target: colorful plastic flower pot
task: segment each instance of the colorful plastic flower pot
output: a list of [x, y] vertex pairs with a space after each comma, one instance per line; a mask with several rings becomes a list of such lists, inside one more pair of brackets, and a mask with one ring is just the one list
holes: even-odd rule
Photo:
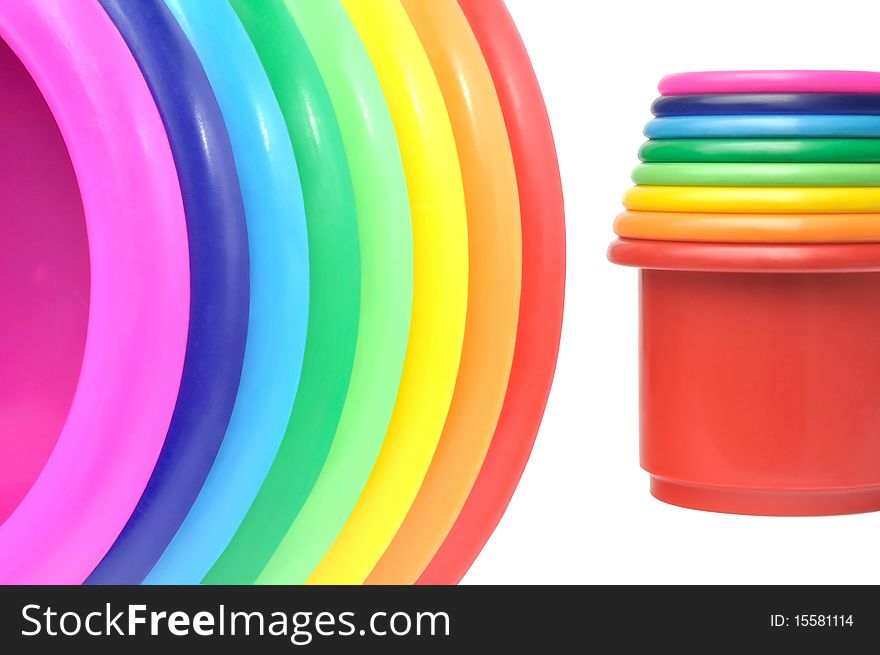
[[641, 464], [651, 475], [651, 493], [665, 502], [697, 509], [744, 514], [777, 515], [828, 515], [880, 510], [880, 339], [880, 244], [717, 244], [618, 239], [608, 251], [611, 262], [640, 268]]
[[81, 583], [109, 549], [141, 497], [165, 439], [178, 393], [186, 348], [190, 298], [188, 242], [180, 187], [167, 135], [150, 91], [126, 45], [99, 3], [61, 3], [16, 2], [0, 4], [0, 36], [19, 59], [42, 92], [63, 136], [79, 187], [88, 235], [90, 279], [88, 326], [78, 382], [66, 421], [48, 461], [26, 496], [0, 528], [0, 584]]

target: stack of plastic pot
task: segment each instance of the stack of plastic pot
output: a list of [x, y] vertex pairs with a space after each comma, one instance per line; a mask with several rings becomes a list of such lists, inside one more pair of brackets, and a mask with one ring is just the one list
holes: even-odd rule
[[517, 484], [536, 437], [555, 369], [563, 307], [565, 252], [563, 203], [554, 143], [540, 88], [515, 25], [501, 0], [18, 0], [0, 3], [0, 130], [0, 295], [5, 317], [0, 330], [0, 584], [275, 583], [455, 583], [463, 576], [496, 526]]
[[840, 514], [880, 510], [880, 178], [880, 73], [835, 71], [740, 71], [673, 75], [662, 80], [639, 166], [614, 228], [619, 237], [609, 249], [612, 262], [640, 268], [641, 464], [651, 475], [651, 492], [661, 500], [686, 507], [733, 513], [777, 515]]

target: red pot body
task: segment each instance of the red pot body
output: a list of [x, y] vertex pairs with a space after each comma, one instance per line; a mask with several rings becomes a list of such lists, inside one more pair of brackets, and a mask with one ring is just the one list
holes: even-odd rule
[[693, 508], [734, 513], [770, 515], [823, 515], [880, 510], [880, 273], [875, 270], [840, 272], [801, 272], [792, 267], [786, 272], [641, 269], [640, 273], [641, 465], [650, 473], [652, 493], [662, 501]]

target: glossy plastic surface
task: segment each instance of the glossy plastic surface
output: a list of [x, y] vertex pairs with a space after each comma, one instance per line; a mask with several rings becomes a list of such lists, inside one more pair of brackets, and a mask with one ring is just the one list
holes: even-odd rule
[[478, 474], [495, 431], [509, 379], [517, 329], [522, 265], [522, 235], [516, 175], [504, 118], [488, 66], [469, 25], [456, 0], [405, 0], [401, 1], [427, 53], [447, 105], [460, 158], [468, 217], [469, 271], [468, 307], [460, 367], [452, 400], [437, 450], [414, 502], [388, 549], [367, 579], [367, 584], [413, 584], [433, 557], [457, 517]]
[[646, 211], [745, 213], [880, 213], [880, 187], [709, 187], [637, 186], [628, 190], [623, 198], [626, 209]]
[[42, 583], [79, 584], [86, 578], [113, 543], [140, 498], [162, 447], [177, 397], [185, 353], [189, 311], [189, 267], [186, 225], [175, 165], [161, 118], [143, 76], [119, 33], [98, 3], [61, 3], [16, 2], [0, 4], [0, 36], [18, 56], [39, 87], [60, 128], [77, 177], [87, 226], [91, 272], [88, 327], [80, 377], [67, 420], [43, 471], [20, 504], [0, 528], [0, 584]]
[[561, 328], [565, 289], [565, 225], [563, 195], [553, 136], [540, 87], [521, 37], [502, 0], [458, 0], [488, 63], [501, 104], [514, 157], [520, 201], [523, 236], [523, 265], [521, 299], [516, 346], [507, 392], [494, 436], [478, 476], [459, 515], [439, 551], [417, 581], [421, 584], [455, 584], [463, 577], [498, 524], [514, 492], [525, 467], [540, 425], [555, 371]]
[[880, 114], [880, 95], [868, 94], [815, 93], [811, 94], [780, 93], [754, 94], [709, 94], [674, 96], [661, 96], [652, 104], [652, 113], [656, 116], [769, 114], [865, 114], [869, 115]]
[[880, 73], [863, 71], [810, 70], [741, 70], [680, 73], [667, 76], [659, 84], [660, 93], [665, 96], [674, 95], [733, 93], [869, 93], [876, 94], [880, 93]]
[[652, 475], [652, 493], [666, 502], [704, 510], [761, 515], [822, 515], [880, 510], [880, 446], [875, 429], [880, 411], [874, 399], [880, 391], [880, 344], [876, 338], [880, 325], [880, 273], [799, 274], [690, 272], [646, 270], [641, 273], [641, 464]]
[[773, 162], [854, 163], [880, 163], [880, 140], [872, 139], [684, 139], [680, 140], [656, 140], [646, 142], [640, 150], [639, 157], [646, 162]]
[[406, 181], [394, 127], [380, 84], [362, 43], [342, 6], [337, 2], [315, 2], [311, 0], [293, 0], [286, 3], [301, 30], [325, 82], [338, 119], [351, 174], [357, 208], [361, 255], [361, 315], [351, 381], [336, 433], [325, 464], [311, 492], [256, 582], [302, 584], [315, 568], [343, 526], [364, 487], [383, 442], [397, 395], [408, 341], [412, 303], [413, 263], [412, 225]]
[[140, 584], [160, 556], [180, 526], [202, 486], [226, 432], [240, 382], [248, 324], [249, 288], [249, 263], [247, 231], [238, 177], [226, 126], [210, 84], [192, 46], [162, 0], [142, 0], [134, 4], [117, 0], [100, 0], [138, 62], [162, 116], [174, 156], [184, 204], [189, 238], [191, 305], [186, 356], [176, 406], [160, 456], [141, 499], [110, 550], [86, 582], [92, 584]]
[[682, 186], [779, 186], [834, 187], [880, 186], [880, 164], [806, 163], [702, 163], [653, 163], [640, 165], [633, 171], [632, 180], [639, 185]]
[[0, 103], [0, 125], [3, 163], [0, 169], [0, 306], [5, 308], [0, 330], [0, 525], [12, 513], [42, 470], [64, 426], [80, 374], [87, 329], [89, 301], [89, 254], [85, 219], [79, 189], [70, 158], [55, 119], [32, 78], [13, 52], [0, 40], [0, 85], [9, 101]]
[[618, 216], [614, 224], [615, 234], [624, 238], [727, 243], [840, 243], [880, 242], [880, 214], [738, 214], [704, 213], [648, 212], [628, 211]]
[[278, 449], [291, 413], [300, 377], [309, 305], [308, 245], [304, 208], [297, 164], [281, 110], [256, 51], [232, 9], [226, 3], [206, 3], [199, 0], [168, 0], [168, 4], [195, 49], [215, 92], [229, 132], [245, 206], [249, 245], [251, 282], [248, 333], [242, 377], [228, 429], [208, 476], [187, 518], [145, 582], [171, 584], [198, 583], [234, 534], [264, 479]]
[[400, 145], [412, 212], [414, 251], [414, 292], [410, 338], [397, 400], [386, 437], [372, 473], [348, 521], [308, 582], [313, 583], [362, 583], [381, 556], [401, 524], [425, 476], [438, 443], [454, 389], [459, 365], [467, 305], [468, 265], [467, 220], [459, 160], [446, 106], [425, 52], [399, 0], [344, 0], [343, 4], [361, 38], [372, 61], [387, 100]]
[[779, 272], [800, 273], [823, 272], [880, 272], [880, 243], [844, 244], [754, 244], [732, 243], [697, 243], [617, 238], [608, 249], [608, 257], [613, 263], [646, 269], [724, 272]]
[[309, 324], [301, 379], [286, 432], [275, 459], [257, 495], [231, 541], [203, 580], [211, 584], [252, 584], [267, 563], [308, 496], [324, 464], [334, 438], [349, 385], [359, 327], [361, 271], [357, 217], [351, 177], [340, 130], [328, 92], [312, 56], [283, 0], [265, 0], [259, 3], [235, 0], [231, 3], [254, 44], [280, 103], [298, 162], [304, 196], [309, 237], [310, 284]]
[[643, 132], [648, 139], [727, 138], [880, 138], [880, 116], [850, 115], [726, 115], [722, 116], [674, 116], [655, 118], [648, 122]]

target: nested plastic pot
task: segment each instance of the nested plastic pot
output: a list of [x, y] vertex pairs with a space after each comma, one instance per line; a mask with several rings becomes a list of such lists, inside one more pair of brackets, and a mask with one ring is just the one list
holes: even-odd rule
[[[53, 293], [41, 291], [31, 302], [24, 283], [19, 295], [3, 284], [3, 300], [10, 300], [9, 314], [52, 340], [60, 330], [39, 327], [56, 321], [63, 328], [62, 341], [71, 349], [60, 356], [54, 344], [46, 345], [57, 360], [58, 376], [32, 340], [24, 344], [24, 357], [35, 352], [36, 373], [26, 381], [35, 394], [32, 414], [47, 411], [52, 417], [9, 435], [37, 435], [41, 455], [51, 451], [29, 490], [0, 527], [0, 584], [80, 584], [110, 548], [142, 494], [164, 442], [180, 386], [190, 307], [190, 270], [185, 215], [172, 152], [159, 113], [140, 70], [112, 22], [97, 3], [0, 2], [0, 38], [5, 44], [0, 62], [6, 98], [34, 109], [33, 134], [39, 145], [24, 158], [15, 150], [3, 163], [22, 167], [22, 190], [10, 195], [0, 218], [10, 233], [21, 232], [22, 252], [13, 259], [24, 267], [16, 278], [49, 285], [72, 276], [63, 286], [80, 297], [51, 309]], [[50, 236], [45, 254], [34, 248], [37, 224], [49, 234], [58, 229], [70, 237], [68, 253]], [[15, 111], [3, 111], [3, 132], [28, 126]], [[40, 198], [33, 171], [42, 164], [46, 172], [46, 198]], [[33, 227], [22, 222], [51, 209], [55, 218], [41, 217]], [[6, 189], [19, 187], [8, 174], [2, 175]], [[88, 273], [87, 320], [82, 298]], [[61, 429], [51, 448], [45, 448], [59, 424]], [[14, 375], [23, 368], [14, 362], [9, 371]], [[42, 107], [32, 85], [36, 86], [46, 105]], [[83, 249], [83, 219], [88, 251]]]
[[608, 250], [611, 262], [640, 268], [641, 465], [650, 474], [652, 495], [667, 503], [704, 510], [758, 515], [829, 515], [880, 510], [880, 244], [718, 244], [619, 239]]

